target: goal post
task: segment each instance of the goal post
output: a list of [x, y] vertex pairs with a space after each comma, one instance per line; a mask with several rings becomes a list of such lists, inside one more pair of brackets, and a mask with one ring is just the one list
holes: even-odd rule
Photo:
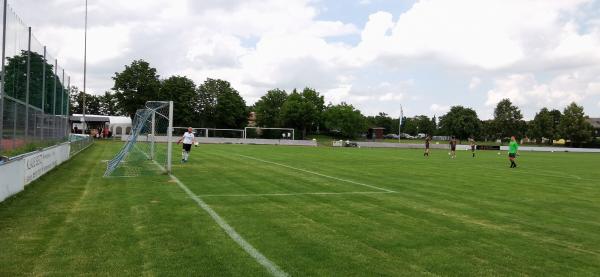
[[284, 139], [295, 140], [295, 129], [291, 128], [278, 128], [256, 127], [245, 127], [244, 132], [244, 139], [254, 139], [252, 138], [261, 139]]
[[146, 103], [144, 108], [138, 109], [132, 122], [132, 130], [127, 140], [115, 157], [108, 162], [104, 176], [123, 177], [139, 176], [159, 172], [163, 172], [170, 173], [172, 169], [173, 115], [173, 101], [150, 101]]

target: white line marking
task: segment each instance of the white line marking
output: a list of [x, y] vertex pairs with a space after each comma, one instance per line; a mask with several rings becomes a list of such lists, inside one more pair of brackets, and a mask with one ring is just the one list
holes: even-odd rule
[[271, 196], [289, 196], [312, 195], [340, 195], [363, 194], [389, 194], [397, 192], [375, 191], [369, 191], [365, 192], [323, 192], [301, 193], [276, 193], [254, 194], [219, 194], [199, 195], [199, 197], [250, 197]]
[[[180, 188], [204, 210], [209, 214], [212, 218], [229, 236], [233, 240], [241, 247], [270, 273], [274, 276], [281, 277], [285, 277], [290, 276], [282, 270], [274, 263], [267, 258], [249, 243], [231, 226], [207, 204], [202, 199], [196, 195], [182, 182], [175, 176], [169, 173], [170, 178], [176, 182]], [[157, 166], [166, 171], [163, 166], [154, 161]]]
[[254, 160], [276, 165], [296, 170], [308, 173], [315, 175], [332, 179], [353, 184], [372, 188], [390, 193], [394, 193], [395, 191], [390, 190], [371, 185], [366, 184], [345, 179], [335, 177], [316, 172], [311, 171], [283, 164], [270, 161], [264, 160], [258, 158], [237, 154], [239, 156]]

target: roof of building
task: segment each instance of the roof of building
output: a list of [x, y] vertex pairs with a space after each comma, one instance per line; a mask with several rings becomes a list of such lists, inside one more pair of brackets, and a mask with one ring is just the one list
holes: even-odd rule
[[[85, 118], [85, 122], [110, 122], [110, 119], [107, 117], [100, 116], [86, 115]], [[83, 116], [79, 116], [73, 115], [74, 116], [70, 116], [69, 120], [72, 122], [82, 122], [83, 120]]]
[[[110, 124], [127, 125], [131, 125], [132, 121], [130, 117], [126, 116], [114, 116], [94, 115], [86, 115], [86, 119], [84, 119], [88, 122], [94, 122], [89, 120], [89, 118], [101, 117], [102, 118], [109, 119], [105, 121], [102, 122], [109, 122]], [[73, 118], [77, 118], [77, 120], [76, 121], [81, 122], [80, 118], [84, 115], [80, 114], [74, 114], [70, 117]], [[75, 121], [75, 120], [71, 119], [71, 121]]]
[[594, 128], [600, 128], [600, 118], [588, 118], [587, 121], [591, 123]]

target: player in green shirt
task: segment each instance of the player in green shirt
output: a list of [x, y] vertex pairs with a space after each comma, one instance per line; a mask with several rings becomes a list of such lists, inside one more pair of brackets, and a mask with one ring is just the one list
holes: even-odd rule
[[511, 141], [509, 145], [509, 159], [511, 163], [510, 169], [511, 168], [516, 168], [517, 166], [517, 164], [515, 162], [516, 157], [518, 153], [518, 148], [519, 146], [517, 142], [516, 143], [516, 139], [513, 135], [511, 138]]

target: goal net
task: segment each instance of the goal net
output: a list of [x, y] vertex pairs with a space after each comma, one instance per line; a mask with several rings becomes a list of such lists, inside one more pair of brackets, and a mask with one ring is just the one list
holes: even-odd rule
[[290, 140], [294, 140], [295, 132], [293, 128], [272, 128], [250, 127], [246, 127], [244, 131], [244, 139], [269, 139]]
[[113, 159], [108, 161], [107, 168], [104, 174], [105, 177], [131, 177], [152, 174], [171, 172], [172, 150], [172, 133], [173, 127], [172, 122], [173, 106], [173, 102], [157, 101], [150, 101], [146, 103], [144, 108], [137, 111], [132, 122], [132, 131], [126, 142], [121, 149]]

